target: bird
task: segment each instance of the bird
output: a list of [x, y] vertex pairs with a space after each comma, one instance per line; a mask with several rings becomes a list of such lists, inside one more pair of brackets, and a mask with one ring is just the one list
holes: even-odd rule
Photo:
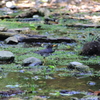
[[53, 47], [56, 47], [58, 46], [56, 45], [48, 44], [50, 45], [47, 45], [45, 49], [40, 50], [33, 52], [39, 54], [45, 58], [46, 57], [50, 55], [54, 52], [55, 52], [55, 49], [57, 48], [53, 49]]

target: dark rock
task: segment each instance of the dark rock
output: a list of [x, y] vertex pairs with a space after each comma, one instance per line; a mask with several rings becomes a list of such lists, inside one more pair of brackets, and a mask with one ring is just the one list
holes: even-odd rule
[[89, 42], [85, 44], [84, 45], [82, 49], [81, 55], [87, 55], [85, 56], [91, 55], [89, 56], [96, 55], [100, 55], [100, 42], [98, 41], [91, 41], [93, 42]]

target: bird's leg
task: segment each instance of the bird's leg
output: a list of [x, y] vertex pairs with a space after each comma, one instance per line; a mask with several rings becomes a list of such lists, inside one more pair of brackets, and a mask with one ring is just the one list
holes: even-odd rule
[[46, 57], [44, 55], [43, 57], [43, 66], [44, 66], [46, 61]]

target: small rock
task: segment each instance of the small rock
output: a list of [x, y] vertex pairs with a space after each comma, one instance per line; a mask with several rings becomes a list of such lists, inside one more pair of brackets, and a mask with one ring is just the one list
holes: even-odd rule
[[9, 51], [0, 51], [0, 63], [9, 62], [13, 62], [15, 57], [13, 53]]
[[5, 43], [8, 44], [17, 44], [18, 43], [18, 39], [17, 38], [13, 36], [14, 37], [7, 37], [9, 38], [5, 39]]
[[0, 27], [0, 32], [6, 31], [9, 30], [5, 27]]
[[92, 81], [89, 81], [87, 84], [91, 86], [97, 85], [96, 84], [96, 83]]
[[39, 15], [33, 15], [33, 18], [39, 18]]
[[68, 68], [72, 70], [77, 70], [81, 72], [89, 72], [90, 71], [89, 66], [83, 65], [82, 63], [78, 62], [71, 62], [68, 64]]
[[41, 65], [42, 63], [43, 62], [39, 59], [34, 57], [31, 57], [24, 59], [22, 65], [26, 66], [30, 66], [33, 67], [31, 66]]
[[6, 7], [10, 8], [15, 7], [15, 2], [13, 1], [9, 1], [7, 2], [6, 3]]
[[9, 31], [14, 31], [18, 33], [22, 33], [26, 34], [30, 33], [31, 29], [30, 31], [30, 28], [26, 27], [27, 28], [19, 28], [13, 29], [9, 29]]
[[49, 9], [45, 8], [40, 8], [39, 11], [42, 16], [43, 14], [45, 18], [46, 17], [50, 16], [51, 11], [50, 13]]

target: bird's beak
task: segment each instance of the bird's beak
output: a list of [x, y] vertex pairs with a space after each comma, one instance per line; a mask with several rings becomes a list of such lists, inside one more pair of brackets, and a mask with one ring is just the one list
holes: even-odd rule
[[57, 47], [57, 45], [53, 45], [53, 47]]

